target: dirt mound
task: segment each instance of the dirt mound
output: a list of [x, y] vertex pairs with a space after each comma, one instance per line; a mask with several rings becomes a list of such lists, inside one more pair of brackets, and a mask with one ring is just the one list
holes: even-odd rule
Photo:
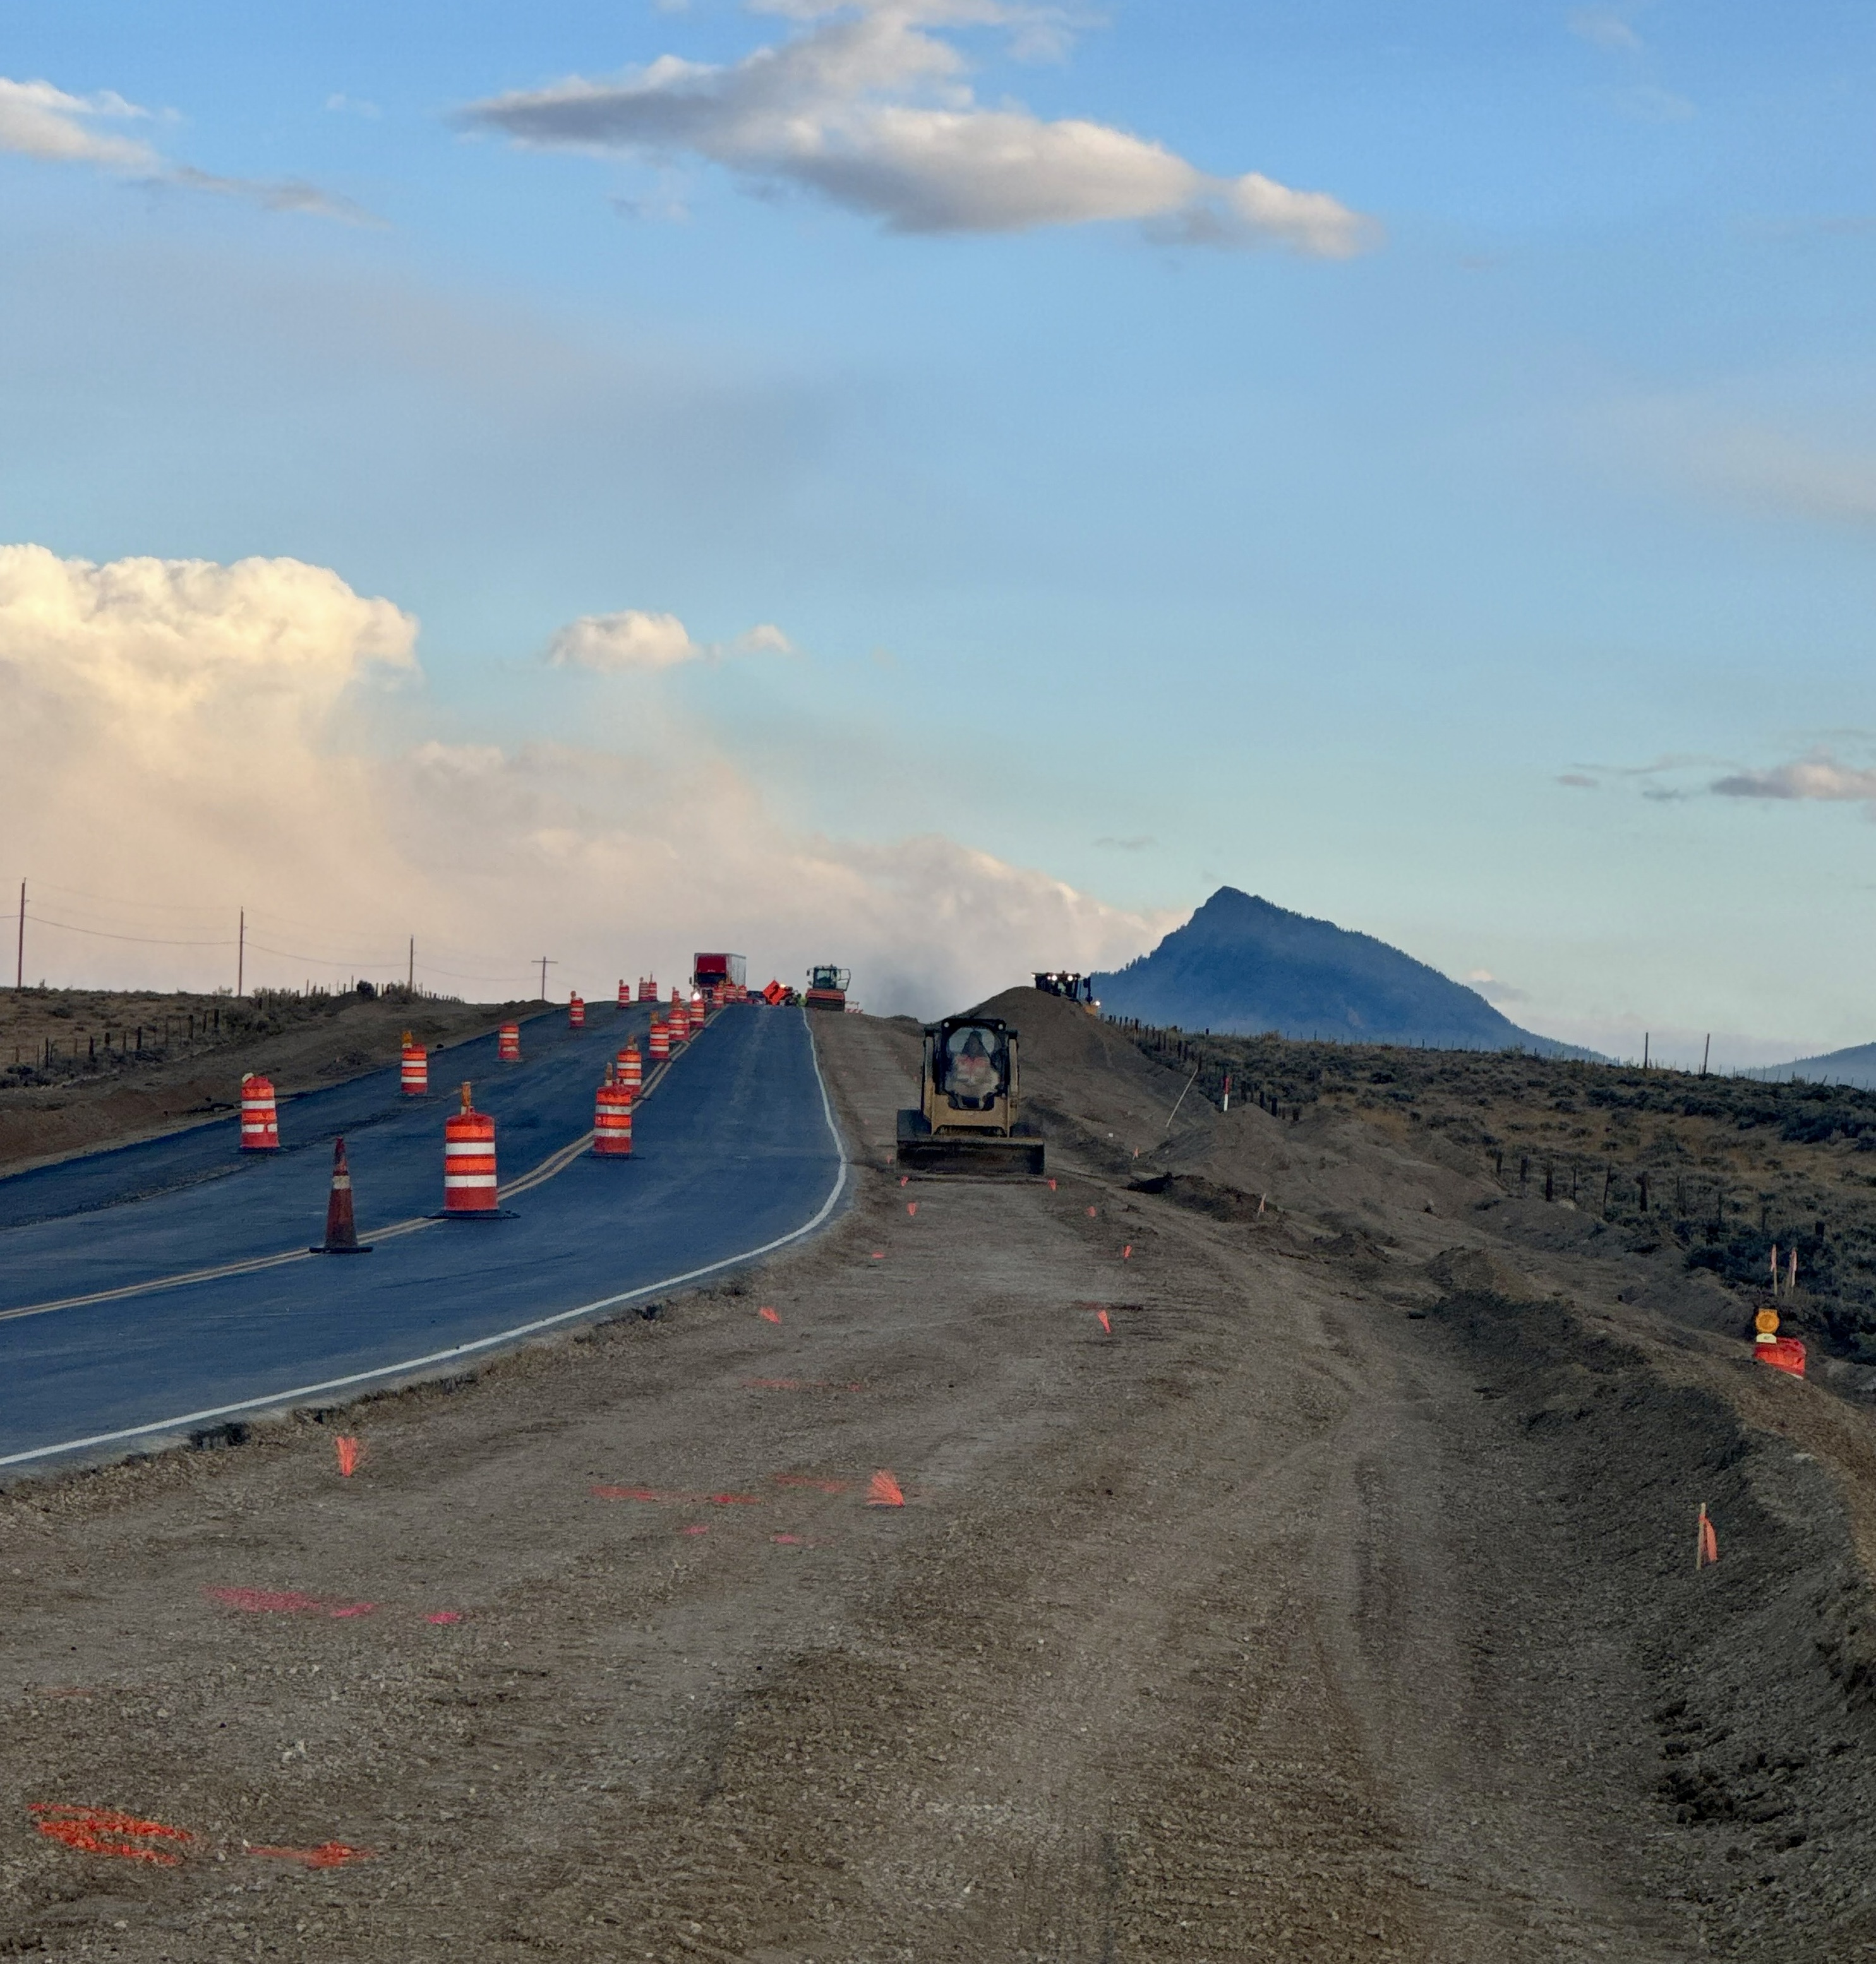
[[1440, 1253], [1425, 1265], [1428, 1279], [1454, 1293], [1495, 1297], [1513, 1302], [1531, 1299], [1537, 1293], [1528, 1278], [1495, 1251], [1482, 1247], [1454, 1247]]

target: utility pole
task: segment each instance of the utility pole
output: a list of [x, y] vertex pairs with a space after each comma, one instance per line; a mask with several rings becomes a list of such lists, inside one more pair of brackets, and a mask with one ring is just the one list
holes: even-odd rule
[[414, 994], [414, 935], [410, 939], [407, 975], [407, 993]]
[[1650, 1032], [1644, 1032], [1644, 1053], [1643, 1065], [1644, 1070], [1649, 1067], [1650, 1051]]
[[549, 965], [558, 965], [557, 961], [543, 956], [541, 959], [541, 976], [539, 1000], [544, 1002], [548, 1000], [546, 988], [546, 971]]
[[27, 883], [23, 878], [21, 887], [18, 916], [18, 938], [16, 945], [16, 993], [23, 988], [23, 964], [24, 928], [26, 913]]
[[1703, 1053], [1703, 1061], [1701, 1072], [1701, 1075], [1703, 1078], [1707, 1073], [1711, 1048], [1711, 1033], [1707, 1033]]
[[244, 994], [245, 939], [245, 908], [240, 910], [238, 940], [237, 977], [236, 996], [239, 997]]

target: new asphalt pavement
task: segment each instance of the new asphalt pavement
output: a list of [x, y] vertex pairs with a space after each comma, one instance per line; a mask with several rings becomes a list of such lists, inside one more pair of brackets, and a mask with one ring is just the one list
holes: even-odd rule
[[[803, 1011], [749, 1004], [722, 1009], [650, 1088], [635, 1112], [633, 1157], [600, 1160], [581, 1148], [606, 1063], [631, 1035], [644, 1051], [650, 1006], [590, 1005], [584, 1030], [570, 1030], [563, 1008], [522, 1025], [523, 1062], [498, 1064], [493, 1035], [432, 1056], [428, 1098], [405, 1098], [394, 1067], [281, 1102], [279, 1154], [243, 1154], [236, 1115], [184, 1132], [0, 1179], [0, 1468], [124, 1450], [278, 1405], [336, 1400], [407, 1375], [444, 1372], [544, 1328], [619, 1309], [798, 1238], [829, 1217], [843, 1192], [843, 1156]], [[442, 1207], [443, 1128], [461, 1080], [474, 1082], [475, 1108], [496, 1118], [503, 1218], [435, 1221]], [[365, 1255], [331, 1257], [305, 1252], [323, 1236], [335, 1134], [345, 1137]]]

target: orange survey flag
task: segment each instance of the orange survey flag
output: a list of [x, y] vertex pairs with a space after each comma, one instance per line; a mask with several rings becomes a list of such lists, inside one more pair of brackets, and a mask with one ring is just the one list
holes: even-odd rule
[[1719, 1558], [1716, 1532], [1703, 1503], [1700, 1507], [1698, 1526], [1697, 1569], [1710, 1563], [1716, 1563]]

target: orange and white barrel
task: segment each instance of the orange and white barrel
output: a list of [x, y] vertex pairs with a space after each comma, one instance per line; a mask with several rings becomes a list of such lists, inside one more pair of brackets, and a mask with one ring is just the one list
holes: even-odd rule
[[472, 1110], [469, 1084], [461, 1086], [462, 1109], [445, 1123], [445, 1208], [448, 1214], [487, 1213], [497, 1208], [497, 1175], [494, 1118]]
[[628, 1156], [631, 1154], [633, 1094], [628, 1087], [614, 1080], [609, 1072], [608, 1079], [596, 1092], [593, 1151], [598, 1156]]
[[640, 1003], [655, 1003], [659, 1000], [657, 987], [655, 977], [641, 977], [638, 981], [638, 999]]
[[691, 1033], [694, 1035], [704, 1027], [710, 1006], [702, 992], [692, 990], [689, 1011]]
[[679, 991], [674, 988], [666, 1017], [667, 1038], [674, 1047], [687, 1042], [691, 1034], [688, 1009]]
[[570, 995], [569, 1006], [569, 1028], [578, 1029], [585, 1027], [586, 1007], [583, 999], [576, 993]]
[[647, 1041], [649, 1055], [654, 1062], [667, 1059], [670, 1054], [669, 1032], [663, 1019], [654, 1012], [650, 1020]]
[[617, 1003], [619, 1006], [627, 1006], [632, 1000], [631, 992], [625, 980], [622, 977], [618, 983]]
[[618, 1054], [618, 1080], [635, 1098], [642, 1087], [643, 1067], [642, 1059], [635, 1039], [629, 1041]]
[[250, 1073], [243, 1076], [241, 1087], [240, 1147], [243, 1151], [271, 1151], [280, 1150], [275, 1090], [271, 1079], [262, 1074]]
[[405, 1096], [423, 1096], [428, 1093], [428, 1054], [424, 1047], [414, 1042], [410, 1032], [403, 1034], [400, 1064], [400, 1087]]
[[500, 1026], [498, 1044], [498, 1061], [503, 1062], [518, 1062], [521, 1061], [520, 1033], [518, 1022], [507, 1022]]

